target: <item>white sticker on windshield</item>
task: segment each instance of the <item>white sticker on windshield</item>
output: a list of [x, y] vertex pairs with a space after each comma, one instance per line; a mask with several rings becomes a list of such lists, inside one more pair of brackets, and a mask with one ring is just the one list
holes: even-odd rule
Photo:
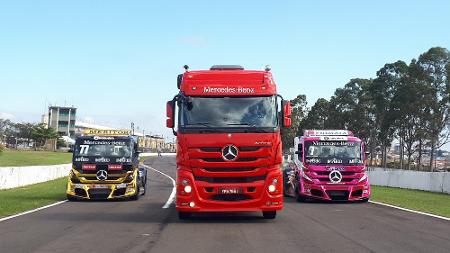
[[89, 145], [80, 145], [80, 152], [78, 152], [82, 155], [87, 155], [89, 150]]

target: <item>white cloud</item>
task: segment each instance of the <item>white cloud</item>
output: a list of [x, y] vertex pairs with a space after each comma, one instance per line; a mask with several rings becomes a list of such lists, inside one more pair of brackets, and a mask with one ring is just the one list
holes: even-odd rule
[[3, 112], [0, 112], [0, 118], [3, 119], [7, 119], [11, 120], [15, 118], [15, 116], [11, 114]]

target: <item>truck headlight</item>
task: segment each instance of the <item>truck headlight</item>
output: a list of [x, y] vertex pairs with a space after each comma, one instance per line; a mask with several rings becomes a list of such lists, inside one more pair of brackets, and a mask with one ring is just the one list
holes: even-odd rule
[[133, 174], [129, 174], [131, 175], [128, 175], [124, 181], [124, 183], [128, 183], [132, 182], [134, 178]]
[[274, 178], [271, 183], [268, 187], [268, 191], [272, 193], [276, 191], [276, 186], [278, 182], [278, 179]]
[[186, 185], [184, 188], [184, 190], [186, 193], [190, 193], [192, 191], [192, 187], [190, 185]]
[[79, 179], [73, 171], [71, 171], [70, 174], [70, 179], [72, 183], [80, 183], [80, 180]]
[[367, 179], [368, 177], [366, 173], [364, 173], [364, 175], [359, 179], [358, 183], [363, 181]]
[[271, 192], [275, 192], [276, 188], [274, 185], [269, 185], [269, 186], [268, 188], [269, 192], [273, 193]]
[[304, 178], [312, 183], [314, 181], [308, 176], [307, 176], [305, 172], [303, 172], [301, 173], [303, 178]]

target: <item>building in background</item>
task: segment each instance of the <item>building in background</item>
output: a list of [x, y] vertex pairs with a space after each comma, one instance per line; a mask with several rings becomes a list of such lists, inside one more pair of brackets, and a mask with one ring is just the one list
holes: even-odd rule
[[95, 124], [86, 122], [78, 121], [77, 121], [75, 125], [75, 136], [79, 136], [83, 134], [84, 130], [90, 129], [105, 130], [118, 130], [115, 128], [109, 127]]
[[68, 136], [72, 138], [75, 136], [76, 113], [77, 108], [71, 107], [50, 106], [48, 110], [48, 126], [54, 129], [62, 136]]

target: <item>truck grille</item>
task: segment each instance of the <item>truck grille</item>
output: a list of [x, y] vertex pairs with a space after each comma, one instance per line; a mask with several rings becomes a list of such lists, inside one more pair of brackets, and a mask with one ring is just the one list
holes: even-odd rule
[[345, 190], [327, 190], [326, 192], [331, 199], [334, 200], [348, 200], [348, 198], [349, 192]]
[[[238, 156], [236, 160], [232, 161], [225, 160], [222, 156], [222, 151], [223, 147], [197, 147], [188, 149], [188, 154], [191, 161], [191, 166], [194, 167], [207, 168], [216, 167], [254, 167], [255, 165], [259, 167], [263, 162], [268, 166], [272, 157], [272, 146], [262, 146], [258, 147], [252, 146], [243, 146], [238, 148], [239, 152]], [[257, 165], [254, 163], [258, 163]]]
[[[236, 162], [244, 162], [255, 161], [260, 158], [256, 157], [241, 157], [236, 160]], [[222, 162], [226, 161], [222, 158], [202, 158], [200, 159], [206, 162]], [[267, 157], [259, 157], [262, 158], [269, 158]]]
[[[341, 171], [340, 173], [342, 174], [342, 178], [341, 182], [344, 183], [349, 183], [358, 178], [356, 174], [357, 174], [357, 172], [349, 171]], [[330, 171], [317, 171], [315, 172], [318, 176], [319, 177], [315, 177], [321, 182], [326, 182], [326, 183], [330, 182], [329, 177]]]
[[225, 167], [224, 168], [220, 167], [210, 167], [212, 168], [206, 167], [208, 168], [202, 168], [205, 170], [209, 172], [236, 172], [249, 171], [253, 171], [257, 169], [257, 167], [240, 167], [232, 168], [234, 167], [229, 168]]
[[111, 192], [111, 189], [89, 189], [88, 191], [90, 199], [107, 199], [107, 198]]
[[211, 183], [249, 183], [262, 180], [265, 180], [266, 176], [267, 175], [262, 175], [262, 176], [242, 177], [206, 177], [194, 176], [195, 180], [199, 181], [203, 181]]

